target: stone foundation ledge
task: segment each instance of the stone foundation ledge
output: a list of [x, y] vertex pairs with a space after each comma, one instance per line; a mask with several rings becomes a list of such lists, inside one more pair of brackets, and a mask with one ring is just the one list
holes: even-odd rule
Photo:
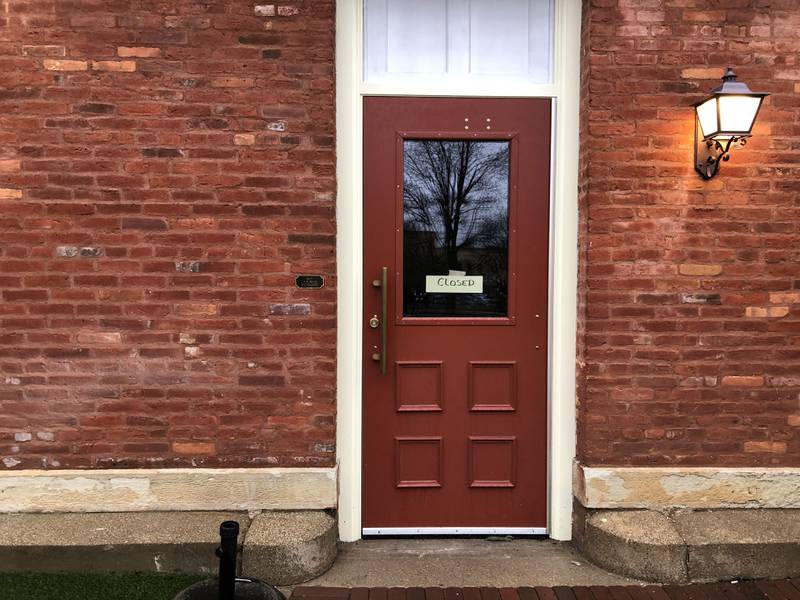
[[800, 508], [800, 468], [712, 467], [635, 467], [589, 466], [576, 463], [574, 467], [573, 486], [574, 496], [586, 508], [667, 510], [674, 508], [708, 509], [723, 508]]
[[219, 525], [223, 520], [239, 521], [242, 575], [257, 578], [274, 585], [291, 585], [307, 581], [321, 575], [332, 565], [337, 553], [337, 522], [329, 512], [320, 510], [293, 511], [266, 511], [253, 515], [243, 512], [212, 512], [204, 511], [25, 514], [0, 514], [0, 562], [3, 571], [152, 572], [217, 573], [219, 562], [214, 550], [219, 546]]
[[705, 582], [738, 579], [799, 577], [800, 573], [800, 509], [731, 509], [697, 510], [682, 509], [658, 511], [652, 510], [624, 510], [588, 509], [576, 502], [573, 528], [575, 541], [584, 554], [595, 564], [610, 571], [641, 580], [665, 583]]
[[83, 470], [24, 470], [0, 472], [0, 513], [62, 512], [67, 513], [94, 512], [221, 511], [310, 510], [335, 508], [337, 501], [337, 468], [288, 468], [268, 467], [261, 468], [109, 469]]

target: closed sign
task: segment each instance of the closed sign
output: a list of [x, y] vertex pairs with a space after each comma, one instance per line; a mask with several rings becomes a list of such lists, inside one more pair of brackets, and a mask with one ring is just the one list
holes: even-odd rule
[[426, 278], [426, 293], [483, 293], [483, 276], [463, 276], [441, 275], [428, 275]]

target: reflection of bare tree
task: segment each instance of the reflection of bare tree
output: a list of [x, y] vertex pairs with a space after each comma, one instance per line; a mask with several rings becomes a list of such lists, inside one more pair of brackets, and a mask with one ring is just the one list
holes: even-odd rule
[[[405, 171], [404, 186], [405, 230], [434, 232], [436, 247], [444, 249], [448, 269], [459, 269], [458, 252], [460, 248], [491, 245], [494, 240], [486, 237], [492, 232], [486, 228], [486, 221], [496, 219], [507, 220], [505, 203], [508, 175], [508, 143], [473, 141], [448, 141], [424, 140], [405, 144], [404, 167]], [[501, 209], [502, 215], [496, 214]]]
[[[460, 315], [504, 314], [507, 307], [509, 143], [480, 140], [409, 140], [404, 143], [404, 284], [407, 307], [417, 306], [421, 313]], [[427, 294], [424, 289], [425, 274], [446, 274], [449, 270], [459, 270], [484, 277], [484, 294], [457, 298], [453, 295]]]

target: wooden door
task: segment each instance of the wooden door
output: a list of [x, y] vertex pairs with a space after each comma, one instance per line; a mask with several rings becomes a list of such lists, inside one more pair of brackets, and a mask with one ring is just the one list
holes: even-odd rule
[[363, 421], [363, 525], [365, 534], [412, 533], [544, 532], [547, 514], [547, 368], [550, 100], [544, 99], [405, 98], [373, 97], [364, 99], [364, 240]]

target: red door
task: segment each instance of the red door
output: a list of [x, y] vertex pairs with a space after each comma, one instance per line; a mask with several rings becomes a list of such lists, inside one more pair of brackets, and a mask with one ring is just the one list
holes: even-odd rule
[[364, 533], [463, 533], [496, 531], [539, 532], [547, 525], [547, 344], [550, 122], [549, 99], [374, 98], [364, 100], [364, 182], [363, 515]]

